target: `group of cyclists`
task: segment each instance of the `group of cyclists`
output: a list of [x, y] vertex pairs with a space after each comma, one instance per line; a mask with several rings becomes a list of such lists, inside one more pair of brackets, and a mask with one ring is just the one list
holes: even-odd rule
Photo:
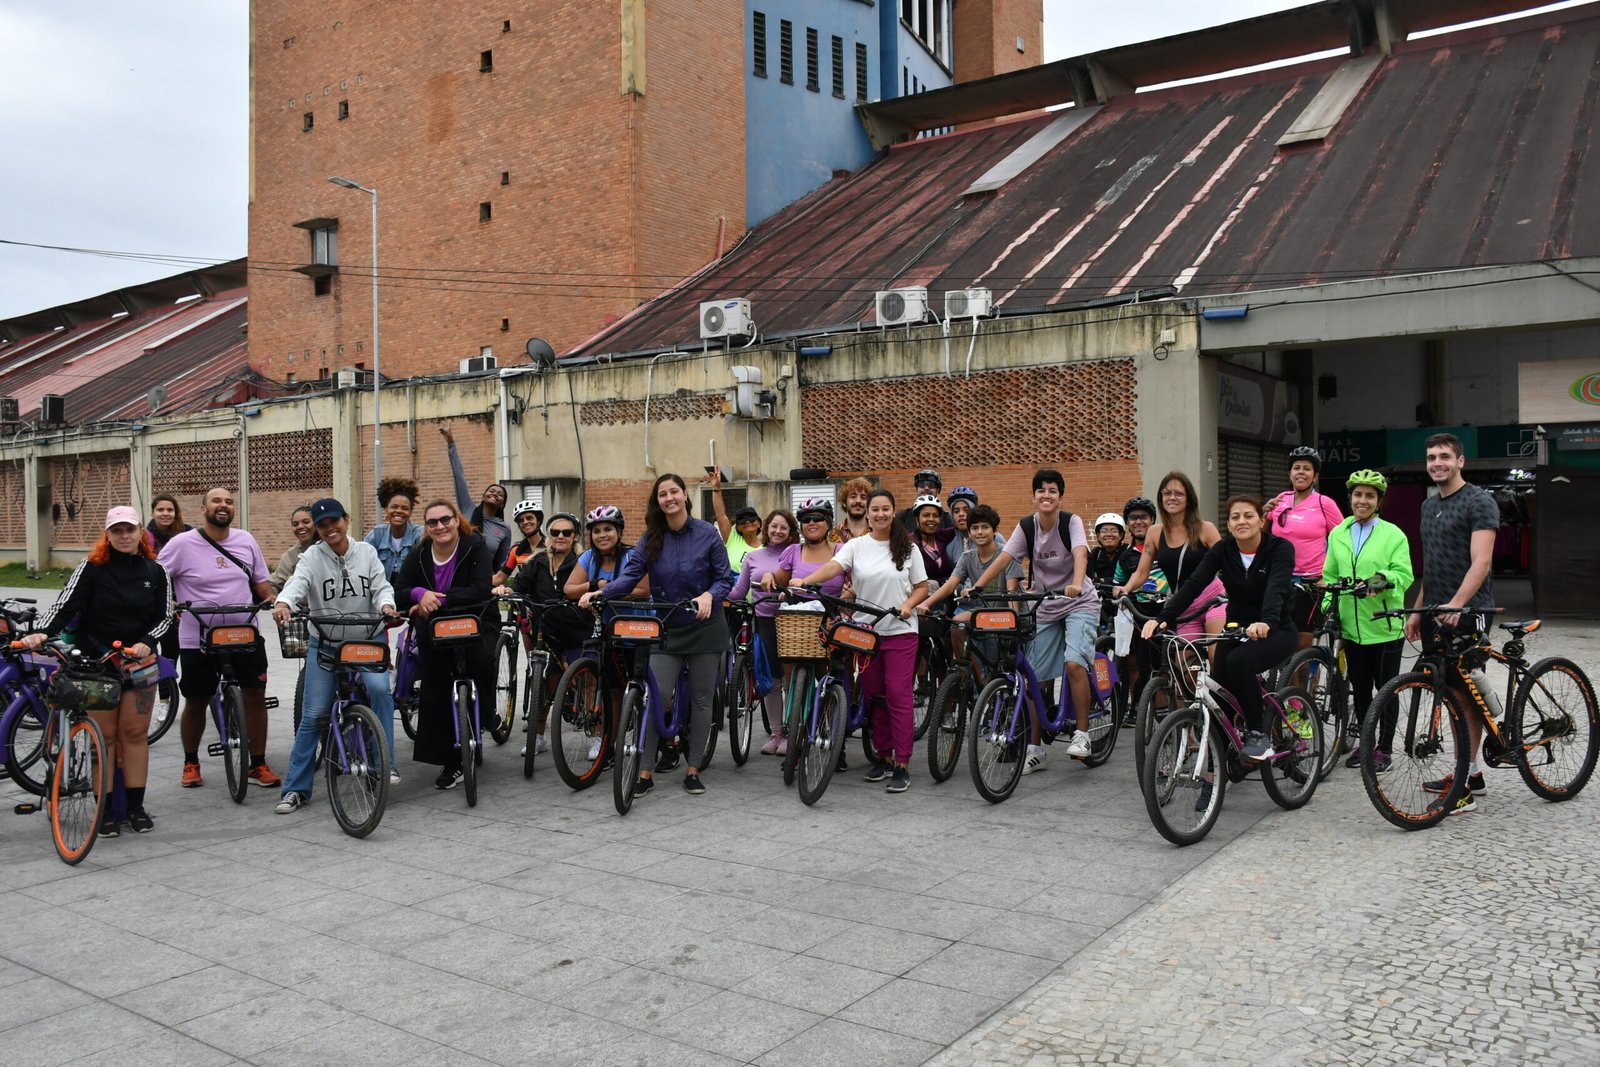
[[[1198, 634], [1239, 627], [1250, 640], [1216, 645], [1212, 674], [1236, 699], [1248, 727], [1243, 757], [1263, 761], [1273, 755], [1255, 677], [1309, 644], [1326, 602], [1312, 584], [1359, 578], [1371, 594], [1338, 602], [1355, 712], [1363, 717], [1376, 690], [1397, 673], [1404, 639], [1418, 637], [1417, 624], [1382, 615], [1401, 606], [1414, 581], [1408, 537], [1380, 515], [1388, 481], [1372, 469], [1349, 475], [1340, 501], [1320, 491], [1321, 459], [1312, 447], [1290, 453], [1289, 489], [1270, 500], [1235, 493], [1221, 507], [1224, 531], [1205, 519], [1193, 481], [1179, 470], [1162, 477], [1152, 500], [1140, 495], [1089, 522], [1066, 506], [1069, 482], [1059, 469], [1041, 468], [1032, 478], [1032, 511], [1008, 522], [970, 486], [944, 491], [937, 471], [919, 471], [909, 508], [863, 477], [851, 478], [833, 499], [809, 498], [795, 508], [726, 510], [719, 474], [707, 474], [712, 521], [695, 517], [688, 483], [676, 473], [658, 476], [643, 504], [642, 534], [631, 544], [622, 509], [607, 502], [580, 517], [517, 501], [495, 482], [473, 500], [447, 423], [442, 426], [456, 493], [425, 500], [411, 479], [386, 478], [377, 489], [381, 522], [357, 541], [342, 502], [326, 497], [293, 511], [294, 545], [272, 569], [255, 538], [234, 525], [235, 501], [227, 487], [205, 493], [199, 527], [186, 526], [176, 497], [158, 496], [147, 528], [129, 506], [108, 511], [103, 535], [26, 640], [33, 648], [70, 628], [77, 645], [98, 656], [118, 646], [130, 664], [162, 652], [178, 664], [184, 788], [203, 785], [198, 755], [217, 674], [194, 615], [173, 605], [268, 605], [281, 626], [298, 614], [372, 618], [344, 635], [369, 640], [405, 619], [414, 625], [419, 679], [414, 761], [439, 767], [434, 787], [448, 790], [463, 781], [463, 752], [452, 715], [452, 653], [436, 646], [425, 619], [468, 614], [481, 620], [483, 638], [465, 652], [465, 672], [481, 696], [495, 692], [501, 597], [516, 595], [535, 607], [533, 632], [565, 663], [583, 655], [596, 623], [649, 603], [664, 625], [649, 664], [666, 704], [687, 685], [687, 725], [679, 738], [658, 737], [649, 718], [633, 798], [650, 794], [657, 776], [683, 765], [682, 789], [700, 796], [717, 688], [737, 625], [729, 604], [751, 604], [769, 734], [760, 752], [783, 757], [789, 746], [783, 692], [795, 665], [779, 656], [779, 604], [823, 593], [860, 604], [853, 621], [877, 630], [878, 646], [857, 682], [869, 701], [876, 756], [864, 776], [895, 794], [909, 789], [914, 736], [914, 697], [930, 638], [960, 661], [968, 639], [962, 625], [984, 596], [1041, 592], [1026, 658], [1039, 680], [1067, 686], [1077, 722], [1063, 737], [1066, 758], [1087, 757], [1092, 658], [1124, 597], [1141, 595], [1161, 602], [1124, 661], [1133, 694], [1151, 673], [1150, 641], [1163, 628]], [[1428, 471], [1439, 491], [1422, 513], [1422, 551], [1430, 596], [1462, 614], [1426, 620], [1424, 626], [1481, 627], [1493, 594], [1488, 571], [1499, 514], [1488, 494], [1464, 481], [1462, 443], [1445, 433], [1427, 440]], [[314, 646], [341, 636], [319, 630], [306, 661], [303, 709], [284, 781], [267, 764], [266, 652], [258, 645], [235, 660], [248, 726], [251, 782], [280, 790], [279, 814], [300, 810], [310, 798], [319, 740], [335, 696], [334, 669], [320, 662]], [[147, 833], [145, 729], [152, 701], [150, 673], [127, 670], [119, 708], [97, 714], [123, 773], [129, 829]], [[386, 673], [365, 678], [366, 697], [384, 729], [393, 769], [395, 696]], [[546, 752], [549, 706], [530, 712], [525, 757]], [[1045, 770], [1047, 741], [1035, 721], [1023, 759], [1026, 774]], [[1455, 810], [1472, 811], [1484, 785], [1476, 759], [1481, 722], [1474, 731], [1471, 779]], [[504, 709], [484, 698], [484, 732], [501, 730]], [[252, 619], [243, 612], [207, 619], [207, 627]], [[1217, 602], [1197, 619], [1183, 619], [1192, 604]], [[108, 806], [101, 837], [121, 831]], [[1392, 745], [1392, 722], [1378, 743]]]

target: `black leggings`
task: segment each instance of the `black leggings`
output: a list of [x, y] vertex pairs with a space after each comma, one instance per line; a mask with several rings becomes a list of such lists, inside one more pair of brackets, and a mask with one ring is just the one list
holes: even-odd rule
[[1263, 708], [1261, 691], [1255, 676], [1279, 664], [1295, 651], [1299, 638], [1295, 631], [1273, 629], [1265, 639], [1236, 643], [1228, 642], [1216, 646], [1215, 677], [1237, 701], [1248, 729], [1252, 731], [1263, 731]]
[[[1343, 643], [1347, 674], [1353, 698], [1354, 720], [1358, 724], [1364, 721], [1375, 692], [1398, 674], [1404, 642], [1398, 639], [1393, 641], [1371, 644]], [[1390, 713], [1382, 724], [1378, 744], [1380, 750], [1387, 752], [1391, 750], [1395, 726], [1395, 715]]]

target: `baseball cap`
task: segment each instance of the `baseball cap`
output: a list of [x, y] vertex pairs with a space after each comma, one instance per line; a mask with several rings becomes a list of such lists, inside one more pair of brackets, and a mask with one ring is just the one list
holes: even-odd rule
[[760, 513], [753, 507], [745, 506], [738, 509], [735, 515], [734, 520], [735, 525], [748, 521], [760, 522]]
[[310, 510], [313, 526], [327, 519], [345, 517], [347, 513], [344, 507], [336, 498], [329, 497], [317, 499], [311, 506]]
[[118, 506], [108, 509], [105, 518], [104, 528], [109, 529], [116, 524], [127, 523], [137, 527], [142, 526], [139, 514], [135, 509], [129, 506]]

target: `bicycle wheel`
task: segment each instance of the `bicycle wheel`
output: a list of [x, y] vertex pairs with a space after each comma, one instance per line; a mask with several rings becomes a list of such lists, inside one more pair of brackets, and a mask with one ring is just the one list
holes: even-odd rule
[[55, 749], [53, 719], [30, 690], [27, 706], [17, 708], [8, 722], [3, 740], [5, 766], [8, 777], [19, 786], [35, 796], [44, 796], [48, 788], [51, 771], [49, 764], [43, 761], [47, 752]]
[[416, 655], [409, 629], [403, 630], [397, 645], [393, 689], [395, 708], [406, 736], [413, 741], [417, 739], [417, 721], [419, 705], [418, 683], [416, 667]]
[[736, 766], [743, 766], [748, 761], [753, 730], [754, 706], [759, 698], [755, 695], [754, 681], [749, 663], [741, 657], [735, 663], [733, 675], [727, 687], [724, 709], [727, 720], [730, 753]]
[[1208, 723], [1208, 713], [1196, 704], [1170, 714], [1159, 724], [1144, 763], [1142, 785], [1148, 815], [1161, 836], [1179, 846], [1191, 845], [1205, 838], [1218, 820], [1228, 780], [1223, 764], [1222, 731], [1214, 722]]
[[243, 802], [249, 783], [248, 773], [250, 756], [248, 735], [241, 689], [236, 685], [227, 685], [220, 691], [221, 709], [220, 723], [224, 732], [221, 745], [230, 796], [236, 804]]
[[614, 803], [619, 815], [626, 815], [631, 808], [640, 769], [640, 756], [644, 740], [643, 718], [644, 712], [644, 693], [640, 687], [630, 684], [624, 692], [619, 719], [620, 724], [613, 767], [613, 783]]
[[68, 725], [66, 741], [53, 764], [47, 803], [53, 842], [60, 858], [69, 865], [76, 865], [88, 855], [94, 844], [102, 816], [105, 800], [106, 753], [100, 731], [92, 720], [85, 718]]
[[570, 789], [582, 790], [591, 786], [600, 778], [609, 746], [605, 697], [598, 663], [589, 657], [580, 657], [568, 666], [556, 686], [549, 723], [551, 752], [557, 772]]
[[[181, 701], [176, 678], [160, 680], [157, 685], [156, 692], [146, 744], [153, 744], [168, 732], [178, 717]], [[297, 710], [299, 705], [297, 692]]]
[[[1446, 817], [1465, 788], [1470, 755], [1466, 722], [1448, 688], [1435, 689], [1429, 676], [1418, 671], [1396, 676], [1377, 692], [1362, 724], [1360, 747], [1362, 780], [1373, 805], [1384, 818], [1403, 829], [1414, 830], [1434, 825]], [[1373, 760], [1382, 754], [1389, 762], [1387, 769], [1379, 773]], [[1449, 780], [1444, 792], [1435, 792], [1425, 787]], [[1383, 734], [1392, 731], [1392, 740]]]
[[1120, 732], [1120, 725], [1125, 709], [1120, 690], [1113, 685], [1110, 695], [1104, 700], [1094, 697], [1091, 690], [1092, 701], [1087, 732], [1090, 738], [1090, 754], [1081, 761], [1086, 767], [1096, 767], [1105, 763], [1110, 757], [1116, 745]]
[[949, 779], [956, 769], [965, 737], [966, 727], [973, 702], [975, 684], [971, 670], [961, 668], [948, 673], [935, 695], [929, 714], [929, 736], [926, 744], [930, 777], [936, 782], [943, 782]]
[[352, 704], [345, 707], [331, 726], [323, 746], [325, 781], [333, 813], [337, 823], [346, 834], [358, 838], [367, 836], [379, 825], [386, 806], [390, 769], [385, 736], [377, 715], [367, 706]]
[[945, 672], [937, 654], [930, 648], [926, 653], [922, 668], [916, 672], [913, 683], [913, 741], [919, 741], [923, 739], [928, 728], [932, 702]]
[[980, 795], [992, 804], [1002, 802], [1014, 792], [1023, 770], [1026, 740], [1020, 732], [1027, 717], [1016, 715], [1016, 691], [1008, 678], [994, 678], [985, 685], [976, 698], [968, 727], [969, 767], [974, 785]]
[[520, 648], [520, 635], [502, 630], [498, 636], [495, 649], [496, 675], [496, 687], [492, 706], [494, 713], [498, 713], [499, 725], [489, 732], [496, 746], [503, 746], [511, 736], [516, 720], [518, 679], [518, 655]]
[[1334, 655], [1326, 648], [1314, 646], [1295, 653], [1279, 673], [1282, 686], [1302, 689], [1310, 698], [1322, 725], [1321, 733], [1323, 745], [1320, 774], [1325, 779], [1334, 769], [1343, 750], [1350, 712], [1348, 683], [1339, 670]]
[[1324, 772], [1322, 754], [1327, 741], [1323, 731], [1323, 723], [1311, 694], [1296, 686], [1289, 686], [1276, 694], [1287, 720], [1270, 710], [1266, 712], [1272, 717], [1269, 733], [1274, 752], [1286, 754], [1261, 764], [1263, 786], [1273, 801], [1284, 809], [1295, 810], [1309, 802]]
[[835, 772], [838, 747], [842, 742], [844, 714], [847, 698], [843, 686], [835, 683], [823, 694], [815, 715], [815, 737], [811, 736], [809, 728], [790, 740], [791, 752], [798, 746], [801, 750], [797, 773], [797, 790], [802, 803], [811, 806], [824, 794]]
[[522, 681], [522, 714], [526, 739], [523, 757], [523, 771], [525, 779], [531, 779], [534, 774], [538, 742], [543, 735], [539, 725], [546, 708], [546, 687], [550, 656], [548, 652], [534, 652], [529, 655]]
[[1576, 664], [1565, 658], [1545, 658], [1530, 668], [1519, 686], [1509, 718], [1513, 732], [1508, 742], [1521, 753], [1516, 765], [1526, 784], [1537, 796], [1550, 801], [1565, 801], [1579, 794], [1594, 771], [1600, 738], [1600, 715], [1591, 681]]
[[791, 675], [788, 697], [786, 703], [784, 728], [788, 743], [781, 765], [784, 786], [791, 786], [794, 782], [799, 752], [795, 742], [806, 729], [814, 699], [814, 680], [813, 667], [808, 663], [797, 664]]
[[305, 663], [303, 659], [297, 677], [293, 703], [293, 733], [297, 735], [302, 719], [305, 676]]
[[473, 703], [474, 699], [473, 686], [469, 680], [462, 679], [455, 682], [453, 708], [460, 753], [464, 793], [469, 808], [476, 805], [477, 795], [480, 742], [474, 731]]
[[1141, 693], [1136, 710], [1136, 720], [1133, 740], [1137, 779], [1142, 787], [1145, 758], [1157, 726], [1175, 706], [1176, 702], [1172, 689], [1170, 675], [1164, 672], [1157, 672], [1150, 677]]

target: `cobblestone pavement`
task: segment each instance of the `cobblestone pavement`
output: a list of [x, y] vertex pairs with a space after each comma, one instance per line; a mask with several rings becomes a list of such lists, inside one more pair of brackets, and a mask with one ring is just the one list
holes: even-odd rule
[[[1491, 771], [1477, 811], [1416, 834], [1392, 828], [1374, 813], [1356, 773], [1340, 768], [1305, 810], [1272, 815], [937, 1058], [934, 1063], [1369, 1064], [1600, 1064], [1600, 789], [1593, 785], [1575, 801], [1553, 805], [1533, 797], [1514, 770]], [[1600, 659], [1600, 631], [1568, 624], [1531, 639], [1534, 656], [1569, 654], [1592, 674]], [[1228, 804], [1249, 787], [1229, 790]]]
[[[0, 816], [0, 1043], [7, 1066], [62, 1063], [319, 1064], [358, 1058], [390, 1064], [757, 1064], [975, 1062], [1379, 1060], [1600, 1062], [1595, 1036], [1595, 793], [1562, 807], [1535, 802], [1512, 773], [1496, 774], [1484, 810], [1426, 834], [1391, 832], [1343, 771], [1305, 811], [1280, 815], [1260, 788], [1236, 787], [1210, 840], [1186, 850], [1170, 847], [1149, 828], [1125, 747], [1094, 771], [1058, 758], [1001, 806], [978, 800], [964, 772], [936, 787], [914, 763], [911, 791], [898, 797], [844, 774], [815, 808], [803, 808], [765, 756], [736, 771], [722, 750], [695, 799], [670, 775], [624, 819], [614, 814], [607, 786], [573, 794], [542, 757], [533, 783], [522, 780], [516, 742], [486, 754], [480, 803], [469, 810], [460, 791], [437, 792], [401, 742], [402, 782], [377, 833], [358, 842], [337, 831], [319, 784], [308, 810], [276, 817], [268, 790], [230, 804], [214, 759], [202, 790], [176, 788], [180, 754], [175, 731], [152, 749], [153, 834], [102, 841], [78, 869], [55, 859], [42, 816]], [[285, 771], [292, 672], [274, 661], [272, 763]], [[1459, 902], [1511, 895], [1509, 918], [1469, 915]], [[1596, 665], [1597, 630], [1577, 631], [1580, 663]], [[0, 781], [0, 812], [23, 795]]]

